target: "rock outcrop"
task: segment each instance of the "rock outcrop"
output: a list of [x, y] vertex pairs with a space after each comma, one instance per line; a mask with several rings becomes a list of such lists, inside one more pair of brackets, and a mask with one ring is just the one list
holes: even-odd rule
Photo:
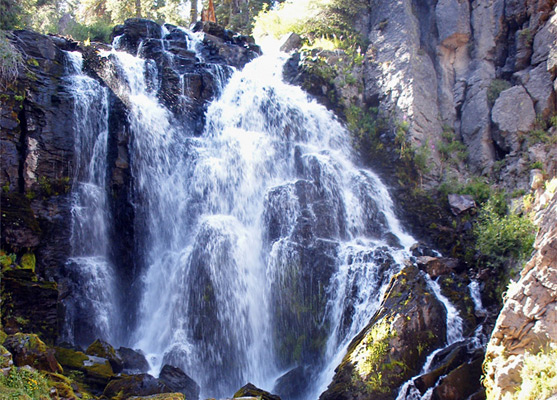
[[514, 393], [523, 381], [520, 375], [526, 353], [536, 354], [551, 343], [557, 343], [557, 196], [555, 192], [540, 216], [540, 229], [537, 235], [534, 254], [521, 273], [520, 280], [509, 288], [503, 308], [498, 318], [487, 349], [485, 366], [486, 372], [485, 384], [488, 391], [488, 399], [498, 399]]
[[395, 399], [398, 388], [407, 380], [419, 372], [427, 356], [432, 350], [441, 346], [445, 341], [446, 330], [445, 319], [445, 309], [433, 294], [429, 292], [425, 278], [416, 267], [407, 267], [392, 279], [379, 310], [364, 330], [353, 340], [328, 389], [320, 396], [320, 400], [352, 400], [368, 398], [381, 399]]

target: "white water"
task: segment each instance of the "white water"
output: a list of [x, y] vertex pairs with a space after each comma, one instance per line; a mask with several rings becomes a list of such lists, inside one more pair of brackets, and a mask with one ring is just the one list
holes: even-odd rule
[[[146, 82], [146, 61], [124, 53], [112, 52], [106, 55], [122, 71], [131, 108], [129, 119], [133, 138], [130, 146], [138, 229], [142, 234], [143, 259], [146, 269], [143, 278], [144, 290], [134, 344], [148, 354], [155, 374], [163, 363], [169, 362], [180, 367], [202, 386], [202, 396], [226, 396], [248, 381], [271, 391], [274, 380], [287, 365], [280, 355], [276, 335], [284, 325], [303, 323], [300, 328], [327, 334], [325, 356], [313, 362], [326, 365], [308, 398], [316, 398], [329, 382], [338, 357], [342, 355], [351, 338], [363, 328], [378, 307], [386, 284], [396, 268], [385, 271], [378, 270], [377, 260], [390, 259], [400, 262], [414, 240], [403, 231], [394, 215], [386, 188], [374, 174], [355, 166], [346, 130], [324, 107], [309, 99], [301, 89], [281, 83], [282, 60], [276, 55], [260, 57], [232, 76], [219, 98], [208, 108], [206, 129], [201, 138], [192, 137], [187, 126], [176, 125], [169, 111], [156, 98], [157, 82]], [[312, 287], [304, 289], [293, 276], [308, 274], [304, 252], [308, 245], [334, 269], [320, 278], [319, 294]], [[308, 322], [288, 316], [293, 311], [284, 304], [294, 307], [321, 307], [303, 315], [312, 319]], [[389, 247], [382, 235], [391, 231], [401, 243], [400, 250]], [[309, 304], [288, 304], [296, 296]], [[311, 234], [304, 236], [302, 221], [306, 221]], [[212, 71], [219, 73], [220, 66], [211, 66]]]
[[64, 80], [74, 100], [75, 159], [72, 180], [73, 194], [72, 192], [71, 256], [67, 262], [67, 269], [75, 287], [64, 303], [67, 308], [67, 322], [62, 336], [65, 341], [76, 342], [80, 337], [99, 338], [115, 343], [117, 342], [118, 301], [116, 297], [117, 293], [113, 266], [109, 259], [108, 229], [109, 213], [106, 189], [106, 168], [108, 129], [108, 95], [106, 90], [95, 80], [83, 74], [81, 54], [77, 52], [66, 52], [69, 75]]

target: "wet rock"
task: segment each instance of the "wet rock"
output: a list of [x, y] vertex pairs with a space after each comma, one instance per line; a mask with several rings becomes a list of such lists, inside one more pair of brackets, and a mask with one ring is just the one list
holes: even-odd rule
[[147, 396], [133, 396], [128, 399], [132, 400], [187, 400], [187, 398], [181, 393], [165, 393], [163, 394], [158, 394]]
[[437, 257], [439, 254], [426, 245], [422, 243], [415, 243], [415, 244], [411, 246], [410, 251], [411, 251], [413, 256], [416, 257], [424, 256], [433, 257]]
[[125, 347], [121, 347], [117, 350], [117, 354], [123, 362], [123, 368], [125, 373], [131, 374], [144, 373], [149, 371], [150, 367], [148, 362], [143, 354], [138, 351]]
[[139, 18], [130, 18], [125, 21], [123, 25], [116, 26], [113, 31], [112, 37], [120, 36], [119, 48], [128, 52], [133, 55], [137, 54], [138, 47], [141, 41], [145, 39], [162, 39], [162, 30], [160, 26], [154, 22], [150, 20]]
[[446, 331], [444, 306], [429, 291], [423, 273], [414, 267], [406, 267], [392, 279], [379, 310], [366, 327], [350, 344], [346, 355], [337, 369], [332, 382], [324, 393], [320, 396], [320, 400], [373, 398], [378, 399], [391, 399], [396, 397], [396, 391], [400, 385], [418, 372], [430, 351], [443, 344]]
[[[416, 387], [423, 394], [430, 388], [434, 387], [440, 377], [447, 375], [454, 370], [463, 365], [483, 358], [483, 351], [474, 349], [473, 343], [469, 340], [461, 342], [455, 343], [437, 354], [432, 361], [431, 368], [431, 372], [416, 378], [414, 382]], [[478, 380], [473, 386], [478, 390], [480, 385]]]
[[307, 368], [300, 366], [292, 369], [277, 379], [273, 390], [280, 398], [296, 400], [297, 399], [305, 398], [306, 392], [310, 386], [310, 372]]
[[473, 197], [469, 195], [449, 194], [448, 196], [448, 200], [451, 211], [454, 215], [459, 215], [464, 212], [476, 207]]
[[33, 211], [29, 199], [18, 193], [1, 193], [2, 211], [2, 224], [1, 228], [2, 236], [2, 245], [7, 247], [19, 249], [24, 248], [35, 248], [40, 243], [41, 229]]
[[55, 352], [56, 359], [63, 367], [66, 372], [70, 370], [82, 372], [82, 381], [96, 394], [100, 394], [114, 375], [113, 371], [108, 360], [103, 358], [87, 355], [82, 352], [66, 348], [56, 347]]
[[147, 396], [164, 393], [171, 393], [172, 391], [163, 383], [149, 374], [141, 374], [137, 375], [121, 376], [111, 380], [106, 386], [102, 395], [110, 399], [118, 396], [120, 398], [129, 398], [133, 396]]
[[445, 275], [455, 271], [457, 269], [459, 262], [457, 259], [444, 258], [438, 257], [421, 256], [417, 258], [417, 266], [422, 270], [428, 273], [429, 276], [434, 279], [442, 275]]
[[492, 110], [492, 121], [498, 128], [500, 138], [496, 137], [499, 146], [509, 151], [515, 151], [519, 150], [520, 146], [519, 134], [530, 131], [535, 121], [536, 115], [531, 98], [522, 86], [515, 86], [502, 92], [497, 99]]
[[53, 350], [48, 348], [45, 343], [41, 341], [37, 335], [31, 334], [16, 333], [7, 337], [3, 344], [6, 349], [12, 353], [15, 366], [23, 366], [27, 365], [40, 370], [55, 372], [62, 372], [62, 368], [58, 363], [55, 357]]
[[440, 382], [435, 388], [432, 393], [431, 399], [438, 400], [459, 400], [465, 398], [482, 391], [480, 383], [480, 379], [482, 375], [482, 357], [477, 357], [475, 360], [461, 365], [452, 371], [444, 378]]
[[268, 392], [258, 388], [254, 384], [248, 383], [237, 391], [232, 398], [253, 397], [263, 400], [281, 400], [281, 398]]
[[124, 362], [122, 359], [112, 346], [108, 343], [97, 338], [86, 350], [85, 354], [99, 357], [104, 358], [108, 360], [114, 372], [117, 373], [122, 371], [124, 367]]
[[167, 364], [163, 366], [158, 379], [167, 386], [167, 387], [174, 392], [178, 392], [183, 393], [188, 400], [198, 400], [199, 396], [200, 388], [198, 384], [180, 369]]
[[30, 331], [39, 333], [47, 343], [54, 343], [58, 335], [58, 301], [59, 291], [56, 282], [38, 281], [33, 270], [17, 269], [16, 270], [4, 271], [0, 285], [3, 300], [1, 305], [2, 315], [2, 323], [6, 332], [13, 333], [20, 331]]

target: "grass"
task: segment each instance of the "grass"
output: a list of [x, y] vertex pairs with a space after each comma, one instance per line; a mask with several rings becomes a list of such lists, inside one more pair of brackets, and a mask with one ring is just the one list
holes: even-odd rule
[[7, 38], [7, 33], [0, 30], [0, 88], [5, 89], [15, 81], [18, 76], [20, 70], [24, 65], [22, 55], [10, 42]]
[[557, 393], [557, 346], [553, 345], [547, 349], [542, 350], [535, 354], [527, 353], [524, 358], [524, 364], [521, 373], [522, 384], [511, 399], [516, 400], [531, 400], [546, 399]]

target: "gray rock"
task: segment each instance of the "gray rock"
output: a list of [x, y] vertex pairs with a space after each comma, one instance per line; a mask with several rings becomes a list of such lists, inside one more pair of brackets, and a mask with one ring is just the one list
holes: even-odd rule
[[476, 205], [473, 197], [469, 195], [449, 194], [448, 199], [449, 205], [453, 214], [458, 215], [462, 213], [475, 207]]
[[470, 7], [469, 2], [465, 1], [451, 0], [440, 0], [437, 4], [435, 10], [435, 14], [439, 36], [439, 40], [443, 46], [454, 48], [459, 47], [465, 44], [469, 41], [471, 33], [470, 20]]
[[533, 35], [529, 27], [522, 30], [518, 30], [515, 34], [516, 52], [515, 57], [514, 70], [521, 70], [529, 66], [531, 55], [532, 57], [532, 45]]
[[463, 140], [467, 146], [469, 151], [469, 163], [474, 170], [479, 171], [490, 166], [495, 159], [495, 154], [491, 132], [491, 126], [489, 106], [487, 96], [487, 92], [489, 84], [495, 75], [493, 65], [489, 62], [484, 61], [475, 63], [473, 72], [469, 77], [467, 81], [466, 99], [462, 107], [461, 125], [460, 127]]
[[300, 36], [298, 34], [294, 33], [290, 33], [288, 37], [280, 47], [280, 51], [288, 53], [294, 50], [298, 50], [300, 48], [302, 44], [302, 40]]
[[167, 386], [171, 390], [174, 392], [179, 392], [185, 394], [187, 400], [198, 400], [199, 398], [200, 387], [197, 383], [180, 369], [170, 365], [165, 364], [162, 369], [159, 376], [159, 380]]
[[[557, 42], [555, 39], [557, 36], [557, 14], [555, 14], [537, 33], [534, 38], [533, 47], [532, 64], [536, 65], [544, 61], [549, 60], [548, 68], [552, 69], [555, 68], [557, 61]], [[551, 53], [551, 60], [549, 56]]]
[[535, 112], [545, 118], [550, 117], [553, 113], [555, 109], [555, 96], [553, 91], [552, 78], [550, 73], [548, 71], [547, 64], [546, 61], [542, 62], [536, 67], [529, 72], [527, 80], [524, 85], [528, 93], [535, 102]]
[[492, 110], [492, 121], [497, 126], [500, 137], [496, 136], [495, 138], [500, 146], [508, 151], [510, 150], [515, 151], [519, 149], [520, 145], [518, 135], [531, 129], [535, 121], [536, 115], [531, 98], [522, 86], [514, 86], [502, 92], [497, 99]]

